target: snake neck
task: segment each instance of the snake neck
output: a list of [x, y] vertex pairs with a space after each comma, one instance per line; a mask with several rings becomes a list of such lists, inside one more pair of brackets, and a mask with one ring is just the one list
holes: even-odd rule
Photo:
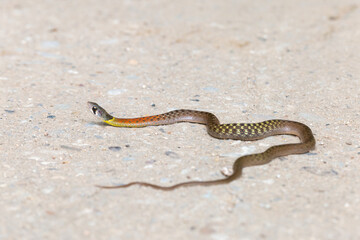
[[219, 121], [215, 115], [207, 112], [197, 111], [191, 110], [181, 109], [172, 111], [162, 114], [144, 117], [134, 118], [116, 118], [111, 116], [111, 119], [106, 119], [108, 120], [103, 119], [103, 121], [110, 125], [118, 127], [123, 127], [134, 128], [150, 126], [167, 125], [182, 122], [186, 122], [202, 124], [209, 126], [219, 125]]

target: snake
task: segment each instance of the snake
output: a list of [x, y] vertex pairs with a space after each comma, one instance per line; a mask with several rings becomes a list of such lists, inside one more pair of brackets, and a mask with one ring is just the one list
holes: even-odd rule
[[183, 122], [188, 122], [206, 125], [207, 131], [210, 136], [219, 139], [229, 139], [245, 141], [253, 141], [276, 135], [292, 135], [298, 137], [300, 141], [299, 143], [294, 143], [271, 146], [263, 152], [259, 153], [242, 156], [235, 160], [232, 167], [232, 173], [225, 175], [225, 177], [220, 179], [201, 181], [191, 181], [183, 182], [169, 186], [163, 186], [141, 181], [136, 181], [121, 185], [106, 186], [100, 185], [95, 185], [100, 188], [107, 189], [126, 188], [135, 185], [150, 187], [155, 189], [168, 191], [176, 189], [180, 187], [195, 186], [206, 186], [224, 184], [229, 183], [241, 177], [243, 168], [247, 167], [267, 164], [274, 159], [284, 156], [295, 154], [303, 154], [315, 149], [316, 142], [311, 129], [306, 125], [302, 123], [294, 121], [278, 119], [273, 119], [255, 123], [235, 123], [221, 124], [217, 117], [213, 114], [209, 112], [183, 109], [170, 111], [162, 114], [156, 115], [133, 118], [117, 118], [112, 116], [103, 108], [96, 103], [92, 102], [87, 102], [88, 107], [93, 114], [109, 125], [117, 127], [137, 128], [151, 126], [166, 125]]

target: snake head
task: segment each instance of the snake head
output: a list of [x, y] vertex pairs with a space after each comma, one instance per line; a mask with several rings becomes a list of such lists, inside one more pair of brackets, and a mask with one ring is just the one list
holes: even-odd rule
[[101, 119], [101, 120], [106, 121], [113, 119], [113, 117], [109, 114], [100, 106], [96, 103], [92, 102], [87, 102], [87, 104], [90, 110], [93, 114]]

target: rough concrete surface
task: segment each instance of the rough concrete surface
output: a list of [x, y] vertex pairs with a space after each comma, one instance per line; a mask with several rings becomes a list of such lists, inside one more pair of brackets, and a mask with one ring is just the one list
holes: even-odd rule
[[[0, 101], [0, 239], [206, 239], [219, 240], [242, 239], [360, 239], [360, 89], [360, 3], [354, 0], [256, 1], [175, 1], [105, 0], [101, 1], [1, 0], [0, 5]], [[190, 123], [134, 129], [105, 126], [88, 111], [86, 101], [95, 101], [117, 117], [134, 117], [161, 113], [180, 108], [210, 111], [218, 116], [221, 122], [255, 122], [272, 118], [281, 118], [303, 122], [313, 129], [317, 143], [316, 149], [308, 154], [292, 155], [277, 159], [266, 165], [245, 169], [242, 178], [227, 185], [183, 188], [168, 192], [135, 186], [127, 189], [105, 190], [97, 188], [95, 184], [115, 185], [140, 180], [165, 185], [191, 180], [205, 180], [222, 178], [221, 169], [230, 168], [234, 160], [241, 155], [263, 151], [271, 145], [298, 141], [295, 137], [281, 136], [250, 142], [214, 139], [207, 134], [204, 126]]]

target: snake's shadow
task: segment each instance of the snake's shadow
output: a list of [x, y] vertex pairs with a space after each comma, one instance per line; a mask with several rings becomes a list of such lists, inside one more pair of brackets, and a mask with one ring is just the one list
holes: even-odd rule
[[106, 122], [100, 122], [92, 121], [88, 123], [92, 124], [91, 125], [106, 126], [110, 126], [111, 125], [104, 123]]

